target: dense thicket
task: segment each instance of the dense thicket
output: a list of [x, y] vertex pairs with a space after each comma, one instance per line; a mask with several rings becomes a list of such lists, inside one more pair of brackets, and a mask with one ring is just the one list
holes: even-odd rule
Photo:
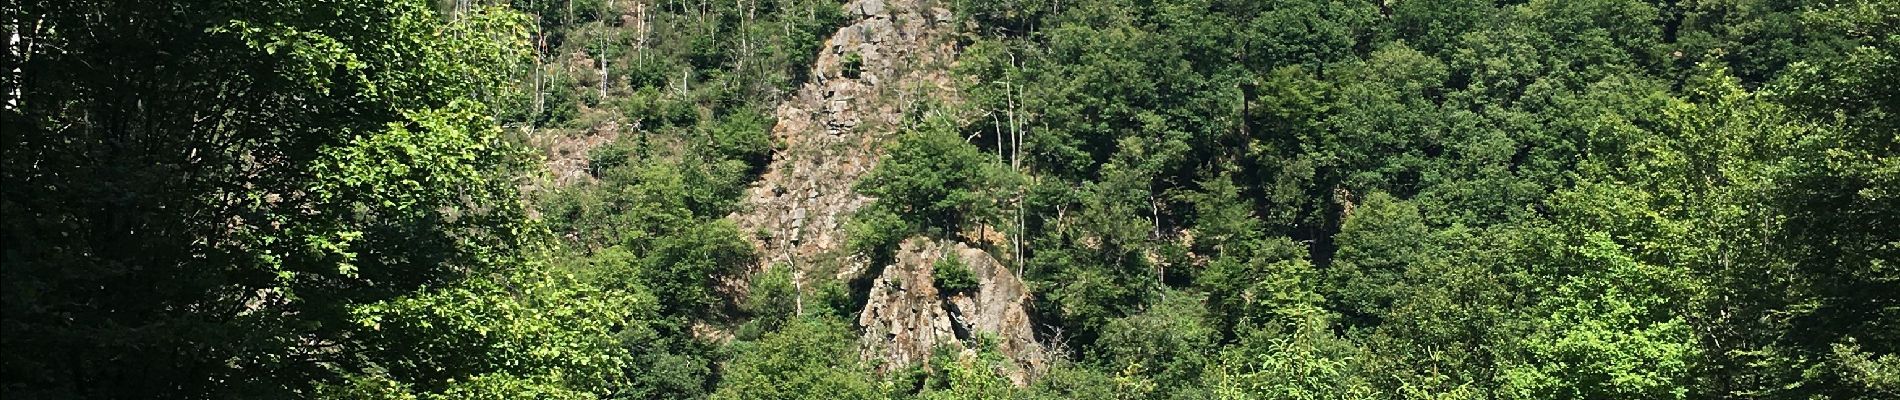
[[821, 305], [844, 302], [835, 284], [825, 296], [813, 294], [805, 316], [796, 315], [796, 287], [783, 269], [759, 277], [745, 286], [756, 257], [737, 226], [724, 218], [736, 210], [738, 197], [763, 169], [772, 150], [770, 109], [804, 79], [822, 41], [844, 21], [839, 3], [799, 0], [744, 2], [516, 1], [516, 6], [534, 12], [540, 22], [535, 41], [538, 59], [518, 83], [535, 95], [525, 97], [503, 120], [557, 141], [607, 140], [586, 153], [588, 179], [529, 193], [544, 223], [556, 234], [555, 267], [605, 289], [641, 288], [654, 294], [658, 313], [636, 317], [654, 329], [649, 335], [620, 337], [619, 346], [638, 361], [628, 366], [629, 385], [597, 394], [603, 397], [656, 398], [805, 398], [818, 393], [875, 393], [870, 375], [854, 358], [844, 313]]
[[[320, 2], [244, 1], [212, 2], [76, 1], [9, 3], [5, 25], [11, 34], [5, 120], [5, 391], [20, 398], [272, 397], [361, 390], [395, 393], [567, 393], [610, 383], [616, 375], [590, 354], [606, 328], [638, 310], [624, 294], [588, 294], [544, 276], [516, 188], [523, 153], [503, 138], [486, 100], [505, 96], [511, 78], [492, 69], [525, 56], [526, 19], [507, 9], [468, 10], [448, 20], [417, 2], [364, 0]], [[539, 311], [546, 302], [566, 303], [563, 312], [594, 324], [578, 324]]]
[[[727, 216], [774, 151], [769, 110], [801, 82], [823, 39], [848, 19], [837, 1], [409, 0], [27, 1], [0, 6], [6, 31], [0, 205], [4, 215], [4, 384], [7, 398], [1843, 398], [1900, 397], [1900, 157], [1900, 4], [1892, 0], [1476, 1], [1019, 0], [946, 2], [962, 23], [961, 98], [893, 132], [880, 165], [854, 187], [879, 198], [849, 221], [850, 249], [879, 261], [907, 237], [973, 238], [1030, 282], [1038, 331], [1061, 357], [1028, 387], [1011, 386], [995, 344], [976, 334], [966, 355], [943, 349], [922, 365], [878, 375], [859, 359], [853, 287], [771, 265], [752, 275], [756, 255]], [[547, 176], [546, 141], [605, 141], [587, 153], [584, 180]], [[978, 286], [960, 260], [940, 261], [936, 284], [949, 292]]]
[[1397, 1], [1183, 1], [972, 2], [962, 9], [984, 33], [971, 41], [961, 64], [977, 103], [965, 133], [1033, 178], [1013, 206], [1027, 217], [1024, 260], [1045, 320], [1060, 322], [1082, 367], [1138, 384], [1142, 397], [1877, 398], [1895, 395], [1900, 245], [1891, 229], [1896, 207], [1895, 55], [1900, 41], [1894, 2]]

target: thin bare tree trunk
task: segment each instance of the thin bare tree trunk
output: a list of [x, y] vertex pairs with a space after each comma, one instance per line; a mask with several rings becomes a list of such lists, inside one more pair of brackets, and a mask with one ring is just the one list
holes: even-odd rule
[[600, 73], [599, 94], [604, 103], [607, 94], [607, 89], [609, 85], [609, 73], [607, 43], [607, 30], [605, 26], [608, 15], [612, 10], [614, 3], [609, 0], [600, 18], [597, 22], [600, 29], [599, 35], [597, 38]]

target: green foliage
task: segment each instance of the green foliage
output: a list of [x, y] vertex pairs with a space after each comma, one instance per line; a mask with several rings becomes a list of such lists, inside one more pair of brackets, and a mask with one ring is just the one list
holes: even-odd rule
[[1123, 314], [1125, 309], [1141, 303], [1150, 286], [1110, 264], [1115, 259], [1066, 243], [1061, 244], [1044, 242], [1033, 245], [1039, 251], [1027, 262], [1038, 284], [1031, 289], [1037, 293], [1037, 308], [1058, 321], [1082, 342], [1090, 341], [1108, 321]]
[[1588, 235], [1576, 250], [1581, 273], [1565, 281], [1531, 313], [1543, 315], [1541, 320], [1532, 320], [1533, 332], [1519, 339], [1525, 364], [1504, 367], [1502, 388], [1516, 397], [1537, 398], [1563, 397], [1576, 398], [1687, 398], [1691, 368], [1700, 354], [1688, 322], [1669, 311], [1670, 297], [1682, 290], [1669, 286], [1691, 281], [1667, 269], [1640, 263], [1630, 258], [1604, 235]]
[[[1023, 126], [1022, 169], [1033, 171], [1025, 198], [1027, 270], [1040, 315], [1086, 350], [1131, 347], [1124, 325], [1181, 288], [1202, 292], [1219, 347], [1278, 342], [1277, 348], [1234, 354], [1331, 354], [1320, 361], [1273, 362], [1338, 372], [1322, 384], [1282, 384], [1243, 364], [1201, 369], [1210, 389], [1226, 397], [1859, 397], [1878, 392], [1878, 358], [1893, 351], [1864, 339], [1895, 319], [1876, 307], [1893, 294], [1890, 237], [1872, 228], [1891, 219], [1886, 161], [1894, 151], [1888, 87], [1867, 84], [1892, 75], [1889, 0], [1820, 6], [1758, 1], [1672, 3], [1597, 1], [1336, 3], [1135, 2], [1103, 0], [1020, 10], [1021, 3], [959, 5], [982, 33], [962, 56], [965, 89], [979, 114], [962, 129], [980, 147], [1006, 154]], [[1093, 372], [1117, 383], [1119, 397], [1156, 395], [1177, 382], [1170, 367], [1106, 365]], [[1834, 349], [1852, 338], [1873, 349], [1841, 354]]]
[[1444, 0], [1440, 1], [1411, 1], [1398, 3], [1391, 6], [1390, 16], [1393, 20], [1393, 36], [1425, 51], [1432, 52], [1442, 49], [1458, 40], [1459, 36], [1482, 28], [1501, 16], [1491, 7], [1491, 3], [1475, 0]]
[[942, 294], [973, 294], [978, 287], [978, 283], [969, 266], [955, 253], [951, 251], [942, 258], [933, 263], [933, 284]]
[[913, 235], [924, 234], [946, 237], [958, 234], [977, 217], [995, 208], [995, 198], [991, 193], [1000, 183], [994, 160], [957, 135], [951, 121], [933, 118], [909, 129], [888, 146], [882, 160], [857, 183], [857, 192], [878, 198], [853, 217], [847, 230], [851, 234], [850, 245], [855, 251], [881, 258], [903, 240]]
[[724, 375], [712, 397], [716, 399], [794, 399], [817, 398], [842, 399], [871, 399], [884, 397], [883, 389], [874, 381], [867, 368], [858, 359], [853, 335], [843, 321], [827, 316], [793, 318], [777, 331], [766, 335], [758, 341], [735, 344], [733, 359], [724, 366]]
[[762, 167], [769, 158], [773, 145], [769, 136], [773, 124], [764, 112], [738, 112], [713, 124], [701, 127], [703, 136], [710, 138], [710, 143], [703, 148], [707, 159], [720, 161], [718, 167], [737, 167], [731, 171], [719, 171], [735, 175], [721, 177], [716, 181], [740, 183], [748, 182], [756, 167]]
[[930, 358], [924, 368], [925, 373], [918, 385], [919, 391], [910, 397], [918, 399], [1003, 399], [1024, 397], [1001, 372], [1007, 367], [1004, 355], [998, 352], [993, 339], [984, 335], [975, 338], [972, 349], [958, 351], [949, 346], [940, 346], [934, 349]]
[[506, 375], [485, 375], [474, 377], [454, 385], [437, 398], [450, 399], [474, 399], [491, 400], [531, 398], [536, 399], [571, 399], [578, 400], [593, 399], [598, 397], [587, 393], [568, 390], [542, 382]]
[[637, 151], [618, 145], [600, 148], [593, 153], [603, 181], [595, 186], [577, 187], [554, 193], [544, 205], [550, 227], [584, 249], [599, 247], [584, 264], [608, 286], [636, 285], [653, 289], [660, 298], [665, 315], [700, 318], [713, 316], [730, 305], [714, 291], [719, 278], [733, 274], [753, 262], [752, 247], [742, 240], [738, 228], [729, 221], [715, 220], [728, 209], [732, 194], [719, 193], [701, 182], [709, 178], [684, 166], [634, 164]]
[[1208, 291], [1208, 307], [1225, 331], [1243, 325], [1276, 324], [1291, 320], [1295, 321], [1319, 315], [1322, 300], [1316, 290], [1318, 277], [1313, 266], [1302, 257], [1304, 248], [1283, 238], [1250, 241], [1243, 250], [1230, 253], [1210, 261], [1197, 282], [1198, 286]]
[[434, 290], [414, 296], [359, 307], [351, 312], [355, 323], [364, 327], [364, 339], [384, 343], [384, 347], [361, 354], [379, 367], [372, 379], [415, 383], [406, 388], [425, 394], [435, 392], [451, 397], [484, 396], [508, 397], [522, 393], [548, 393], [568, 397], [583, 397], [625, 390], [634, 359], [617, 349], [616, 336], [654, 329], [643, 322], [657, 317], [655, 297], [645, 292], [598, 289], [563, 278], [527, 275], [496, 282], [477, 280], [450, 289]]
[[[8, 2], [4, 84], [0, 208], [5, 217], [1, 352], [8, 398], [255, 398], [440, 399], [485, 398], [1893, 398], [1900, 394], [1899, 240], [1900, 157], [1895, 1], [1635, 1], [1033, 0], [888, 3], [953, 9], [959, 50], [955, 107], [904, 108], [912, 116], [856, 190], [877, 199], [846, 221], [847, 256], [883, 266], [902, 239], [978, 237], [1022, 273], [1036, 337], [1052, 351], [1026, 387], [1013, 386], [1017, 365], [985, 332], [957, 332], [971, 349], [938, 348], [926, 363], [879, 375], [860, 356], [860, 288], [828, 268], [756, 267], [756, 253], [727, 216], [773, 156], [773, 109], [802, 82], [832, 31], [858, 15], [832, 0], [710, 2], [281, 0]], [[951, 256], [932, 269], [943, 293], [975, 294], [978, 275]], [[526, 169], [583, 162], [586, 174], [541, 180]], [[844, 53], [845, 76], [865, 74], [864, 53]]]
[[1869, 395], [1891, 395], [1900, 394], [1900, 356], [1887, 354], [1876, 357], [1862, 351], [1857, 341], [1850, 338], [1846, 343], [1836, 343], [1833, 348], [1830, 367], [1837, 369], [1839, 374], [1843, 375], [1849, 383], [1865, 389]]
[[1337, 303], [1336, 309], [1349, 316], [1377, 319], [1383, 319], [1393, 306], [1395, 301], [1409, 289], [1405, 278], [1415, 274], [1413, 268], [1422, 268], [1426, 263], [1442, 262], [1444, 256], [1433, 241], [1433, 233], [1412, 204], [1392, 197], [1382, 192], [1374, 192], [1367, 197], [1343, 223], [1334, 239], [1339, 247], [1328, 273], [1328, 298]]
[[1247, 331], [1236, 344], [1220, 352], [1217, 362], [1210, 363], [1204, 379], [1212, 392], [1211, 398], [1232, 399], [1265, 398], [1310, 399], [1360, 399], [1381, 398], [1380, 393], [1367, 378], [1380, 372], [1369, 368], [1363, 361], [1364, 351], [1351, 343], [1331, 336], [1323, 320], [1311, 319], [1286, 325], [1288, 329], [1273, 327]]
[[782, 264], [773, 266], [753, 277], [743, 308], [753, 318], [735, 335], [742, 339], [755, 340], [765, 333], [778, 330], [788, 321], [797, 316], [798, 301], [800, 296], [794, 283], [791, 268]]
[[1202, 373], [1215, 352], [1219, 332], [1208, 324], [1208, 315], [1203, 307], [1204, 299], [1191, 293], [1179, 292], [1163, 292], [1161, 300], [1140, 313], [1108, 321], [1095, 345], [1098, 349], [1094, 359], [1110, 370], [1138, 371], [1142, 378], [1152, 380], [1157, 397], [1180, 398], [1205, 398], [1209, 395], [1201, 391]]
[[1231, 176], [1222, 175], [1199, 183], [1203, 192], [1187, 195], [1194, 211], [1192, 224], [1194, 233], [1193, 252], [1214, 256], [1241, 255], [1252, 249], [1251, 243], [1262, 238], [1263, 222], [1253, 214], [1257, 207], [1251, 199], [1245, 198]]
[[859, 184], [857, 191], [880, 199], [872, 208], [890, 211], [925, 229], [956, 233], [973, 213], [984, 207], [987, 199], [983, 195], [991, 179], [993, 162], [975, 147], [958, 136], [947, 121], [928, 121], [900, 136], [887, 149], [883, 159]]
[[847, 247], [856, 253], [868, 255], [874, 261], [886, 261], [899, 243], [922, 230], [918, 225], [901, 217], [896, 213], [877, 207], [866, 207], [861, 209], [847, 220], [845, 230], [847, 237]]
[[728, 276], [736, 272], [739, 267], [750, 264], [753, 256], [751, 246], [741, 240], [736, 227], [730, 221], [720, 220], [686, 227], [679, 232], [659, 238], [647, 247], [637, 250], [645, 255], [643, 267], [637, 271], [643, 282], [662, 296], [662, 303], [670, 315], [706, 316], [709, 311], [720, 308], [724, 303], [713, 291], [719, 277]]
[[844, 55], [840, 64], [841, 69], [840, 74], [846, 78], [857, 79], [862, 72], [863, 62], [863, 58], [861, 54], [856, 52], [851, 52]]
[[[370, 307], [424, 300], [522, 265], [532, 233], [523, 217], [514, 182], [521, 152], [503, 140], [487, 100], [504, 97], [512, 63], [525, 54], [526, 18], [506, 9], [483, 8], [449, 22], [417, 2], [364, 0], [311, 3], [279, 1], [153, 2], [118, 1], [10, 3], [6, 10], [33, 25], [9, 21], [7, 31], [20, 33], [8, 56], [20, 71], [8, 78], [4, 173], [5, 237], [5, 385], [11, 398], [276, 397], [315, 390], [402, 360], [443, 356], [433, 347], [394, 352], [417, 338], [380, 334], [355, 322], [353, 314]], [[431, 376], [403, 375], [389, 385], [431, 390], [446, 384], [435, 377], [511, 372], [494, 363], [456, 364]]]
[[1061, 362], [1050, 366], [1041, 379], [1035, 381], [1029, 389], [1030, 395], [1023, 397], [1039, 399], [1074, 399], [1078, 398], [1099, 399], [1130, 398], [1136, 394], [1124, 390], [1109, 373], [1070, 362]]
[[[516, 7], [535, 15], [541, 23], [534, 36], [538, 58], [529, 72], [520, 75], [520, 87], [536, 94], [523, 101], [526, 108], [543, 113], [527, 121], [510, 119], [505, 122], [531, 122], [530, 126], [585, 130], [616, 119], [648, 129], [692, 125], [685, 121], [751, 112], [808, 79], [806, 74], [824, 40], [844, 19], [841, 3], [825, 0], [807, 0], [702, 4], [585, 0], [514, 1]], [[585, 115], [584, 110], [605, 108], [613, 105], [627, 111], [620, 115]]]

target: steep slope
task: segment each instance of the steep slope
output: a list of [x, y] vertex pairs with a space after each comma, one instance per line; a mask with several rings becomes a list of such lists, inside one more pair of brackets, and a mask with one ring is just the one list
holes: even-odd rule
[[[895, 264], [885, 267], [872, 286], [866, 307], [860, 313], [858, 322], [864, 329], [862, 348], [865, 357], [885, 361], [882, 366], [887, 368], [921, 362], [927, 359], [936, 345], [964, 348], [980, 334], [994, 340], [995, 348], [1015, 363], [1002, 372], [1018, 385], [1024, 385], [1047, 365], [1048, 359], [1044, 346], [1037, 342], [1025, 305], [1031, 300], [1027, 288], [1011, 270], [984, 251], [962, 244], [914, 237], [902, 243], [895, 257]], [[973, 293], [947, 293], [935, 287], [934, 264], [953, 256], [972, 272], [978, 284]]]
[[[778, 265], [791, 268], [802, 282], [825, 276], [848, 280], [879, 271], [858, 322], [863, 329], [863, 355], [886, 369], [923, 361], [935, 346], [962, 347], [975, 331], [999, 338], [999, 349], [1019, 363], [1009, 374], [1021, 385], [1042, 365], [1042, 347], [1036, 343], [1027, 317], [1027, 288], [989, 254], [962, 244], [916, 239], [907, 242], [891, 266], [874, 266], [845, 250], [844, 220], [873, 199], [853, 191], [853, 186], [878, 163], [880, 144], [897, 133], [906, 116], [928, 102], [951, 104], [959, 99], [949, 71], [957, 51], [952, 35], [956, 30], [949, 10], [914, 0], [858, 0], [844, 7], [856, 21], [836, 32], [823, 47], [807, 83], [776, 109], [777, 124], [771, 133], [780, 146], [759, 181], [747, 193], [740, 211], [731, 215], [759, 251], [761, 269]], [[979, 280], [981, 289], [972, 295], [940, 296], [931, 283], [931, 265], [947, 251], [960, 252]]]
[[[862, 0], [848, 3], [845, 9], [858, 20], [839, 30], [827, 41], [811, 72], [812, 80], [776, 109], [777, 124], [771, 135], [781, 145], [761, 178], [743, 200], [742, 210], [732, 216], [746, 232], [759, 232], [753, 239], [763, 258], [762, 267], [785, 262], [804, 270], [822, 256], [835, 256], [843, 252], [842, 221], [871, 199], [853, 192], [853, 183], [876, 165], [878, 143], [893, 134], [904, 115], [918, 101], [926, 97], [945, 101], [957, 97], [947, 70], [956, 53], [950, 35], [954, 30], [947, 9], [921, 9], [915, 0]], [[839, 274], [856, 272], [851, 267]]]

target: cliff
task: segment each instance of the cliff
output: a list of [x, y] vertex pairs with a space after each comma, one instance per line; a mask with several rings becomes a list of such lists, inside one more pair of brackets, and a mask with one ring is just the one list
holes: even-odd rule
[[[879, 162], [880, 145], [897, 134], [907, 115], [926, 103], [955, 104], [959, 97], [950, 73], [957, 51], [954, 38], [957, 28], [949, 10], [914, 0], [858, 0], [845, 5], [855, 20], [830, 36], [811, 71], [812, 80], [776, 108], [772, 136], [780, 145], [762, 176], [742, 200], [742, 210], [731, 215], [759, 251], [759, 269], [780, 265], [794, 268], [796, 279], [806, 282], [827, 275], [844, 281], [875, 275], [865, 308], [859, 313], [863, 355], [884, 370], [923, 361], [937, 345], [965, 350], [978, 333], [995, 337], [999, 349], [1017, 363], [1007, 372], [1022, 385], [1045, 363], [1042, 346], [1036, 342], [1028, 316], [1029, 291], [1015, 276], [987, 253], [963, 244], [917, 239], [905, 242], [892, 265], [874, 266], [845, 249], [844, 221], [873, 199], [856, 192], [852, 187]], [[931, 265], [948, 252], [958, 252], [978, 279], [980, 288], [973, 294], [942, 296], [931, 281]]]

